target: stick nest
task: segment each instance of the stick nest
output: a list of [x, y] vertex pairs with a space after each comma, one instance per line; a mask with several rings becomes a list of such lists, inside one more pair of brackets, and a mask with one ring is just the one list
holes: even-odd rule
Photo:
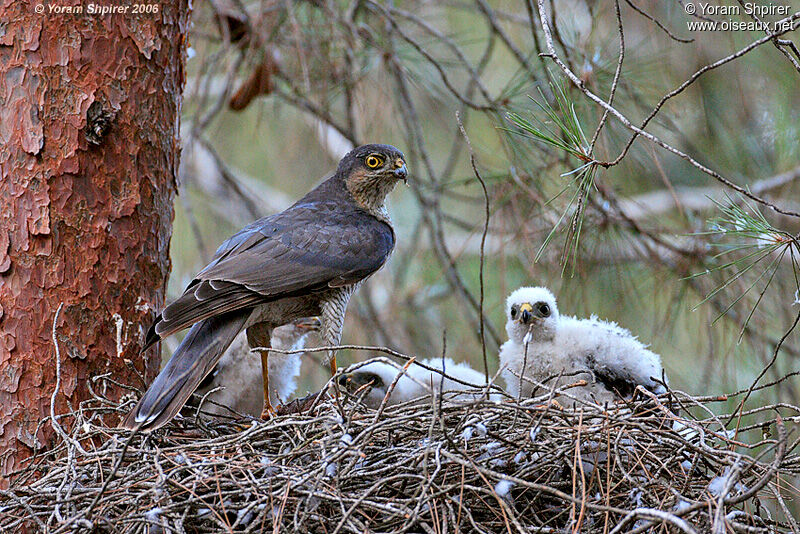
[[[266, 532], [544, 532], [614, 533], [619, 532], [789, 532], [798, 527], [789, 510], [800, 464], [787, 424], [797, 418], [797, 408], [781, 405], [786, 421], [770, 406], [746, 412], [736, 433], [737, 418], [713, 415], [707, 406], [723, 398], [699, 398], [674, 392], [658, 398], [643, 395], [633, 402], [606, 408], [563, 409], [545, 398], [459, 404], [429, 399], [423, 404], [368, 409], [351, 397], [324, 398], [302, 413], [283, 414], [268, 421], [202, 422], [186, 416], [151, 434], [135, 434], [109, 427], [132, 407], [131, 400], [118, 405], [100, 397], [85, 402], [76, 412], [47, 419], [60, 436], [57, 448], [37, 455], [32, 463], [13, 478], [8, 490], [0, 492], [0, 532]], [[666, 406], [683, 406], [680, 413], [703, 412], [705, 417], [676, 417]]]

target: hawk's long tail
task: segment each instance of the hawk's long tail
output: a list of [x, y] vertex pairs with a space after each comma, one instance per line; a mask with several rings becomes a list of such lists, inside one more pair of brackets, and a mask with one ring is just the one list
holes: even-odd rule
[[175, 416], [203, 379], [214, 367], [237, 334], [243, 329], [250, 314], [250, 309], [236, 311], [205, 319], [195, 324], [180, 344], [172, 356], [132, 411], [125, 417], [119, 426], [130, 429], [153, 430], [162, 426]]

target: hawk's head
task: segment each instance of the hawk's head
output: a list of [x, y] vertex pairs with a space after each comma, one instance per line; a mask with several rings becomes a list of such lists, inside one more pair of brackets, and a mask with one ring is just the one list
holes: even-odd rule
[[340, 161], [337, 172], [344, 180], [347, 188], [357, 203], [370, 212], [378, 210], [383, 204], [386, 196], [394, 187], [399, 180], [406, 182], [408, 173], [404, 156], [402, 152], [394, 146], [379, 144], [370, 144], [358, 147], [351, 151]]
[[521, 344], [524, 343], [525, 337], [529, 332], [531, 341], [542, 341], [550, 339], [554, 336], [559, 314], [554, 295], [547, 289], [543, 287], [524, 287], [516, 290], [508, 297], [506, 305], [507, 317], [506, 330], [510, 338]]

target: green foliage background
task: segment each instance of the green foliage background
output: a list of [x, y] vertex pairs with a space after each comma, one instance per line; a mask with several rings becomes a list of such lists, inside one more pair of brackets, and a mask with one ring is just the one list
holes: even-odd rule
[[[503, 341], [505, 295], [520, 285], [547, 285], [557, 294], [562, 314], [595, 315], [623, 324], [661, 355], [672, 386], [695, 394], [717, 394], [748, 387], [773, 354], [774, 342], [789, 328], [800, 308], [794, 303], [798, 276], [790, 257], [781, 261], [748, 326], [760, 336], [738, 334], [766, 282], [765, 276], [718, 321], [719, 312], [735, 301], [767, 266], [758, 266], [705, 302], [704, 298], [742, 266], [713, 259], [722, 245], [755, 238], [708, 232], [720, 209], [709, 201], [706, 210], [672, 206], [635, 219], [642, 228], [671, 243], [699, 245], [695, 254], [667, 261], [648, 252], [653, 243], [621, 220], [595, 186], [590, 189], [575, 263], [564, 271], [562, 255], [568, 224], [560, 225], [538, 262], [533, 260], [559, 216], [569, 209], [571, 171], [583, 163], [554, 146], [514, 133], [520, 128], [508, 119], [509, 111], [540, 125], [555, 126], [531, 98], [557, 110], [552, 83], [561, 84], [585, 135], [591, 136], [603, 113], [566, 79], [550, 59], [537, 55], [544, 39], [537, 16], [531, 24], [525, 1], [431, 2], [402, 1], [393, 5], [367, 2], [246, 2], [257, 39], [244, 45], [226, 42], [211, 4], [196, 4], [183, 125], [184, 144], [192, 144], [192, 134], [209, 142], [230, 168], [286, 195], [254, 199], [265, 216], [273, 205], [298, 198], [334, 169], [337, 158], [315, 124], [317, 118], [297, 104], [310, 101], [343, 125], [353, 116], [355, 141], [392, 143], [405, 151], [411, 168], [411, 188], [398, 187], [389, 204], [399, 245], [388, 266], [362, 289], [348, 311], [343, 342], [386, 346], [424, 358], [445, 354], [483, 368], [475, 312], [454, 289], [431, 243], [431, 227], [445, 233], [457, 271], [473, 296], [479, 295], [479, 245], [483, 219], [483, 194], [469, 163], [469, 153], [457, 128], [456, 111], [460, 112], [491, 200], [491, 215], [485, 266], [485, 312]], [[734, 61], [704, 74], [666, 105], [646, 129], [739, 185], [746, 186], [800, 166], [799, 135], [800, 72], [769, 42]], [[633, 122], [639, 124], [661, 98], [698, 70], [764, 36], [756, 32], [688, 32], [688, 17], [678, 2], [642, 2], [641, 8], [686, 42], [677, 42], [626, 3], [620, 5], [626, 52], [613, 105]], [[169, 290], [173, 299], [209, 258], [215, 246], [249, 219], [244, 209], [234, 210], [198, 178], [202, 165], [184, 170], [172, 244], [173, 272]], [[560, 1], [546, 8], [556, 14], [559, 54], [593, 92], [607, 99], [619, 55], [618, 25], [613, 1]], [[595, 183], [620, 201], [655, 191], [676, 192], [689, 186], [721, 203], [739, 199], [689, 163], [640, 138], [617, 166], [597, 169]], [[230, 75], [235, 90], [266, 53], [280, 57], [274, 92], [255, 99], [242, 113], [229, 110], [224, 86]], [[631, 133], [612, 117], [599, 136], [592, 156], [601, 162], [615, 159]], [[765, 382], [798, 370], [798, 333], [792, 332]], [[298, 394], [321, 387], [327, 379], [326, 368], [309, 355]], [[799, 205], [797, 179], [764, 194], [771, 202], [796, 211]], [[797, 379], [790, 378], [779, 387], [749, 400], [800, 402]], [[800, 219], [781, 216], [761, 205], [764, 218], [791, 237], [800, 231]], [[414, 105], [420, 135], [416, 135], [397, 81], [398, 71]], [[492, 101], [470, 86], [467, 64], [483, 70], [480, 78]], [[497, 371], [497, 343], [487, 340], [490, 372]], [[369, 355], [355, 352], [340, 355], [341, 366]], [[493, 22], [523, 56], [523, 62], [501, 38]], [[441, 219], [432, 225], [423, 217], [437, 208]], [[489, 109], [469, 109], [464, 98]], [[741, 259], [745, 253], [734, 251], [728, 259]], [[782, 37], [797, 41], [797, 30]], [[425, 157], [434, 171], [426, 172]]]

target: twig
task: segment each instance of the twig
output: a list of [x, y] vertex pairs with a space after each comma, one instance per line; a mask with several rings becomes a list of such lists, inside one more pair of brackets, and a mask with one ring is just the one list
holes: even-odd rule
[[475, 176], [481, 185], [484, 196], [485, 203], [484, 208], [484, 223], [481, 238], [480, 250], [479, 279], [480, 292], [479, 301], [480, 339], [481, 344], [484, 370], [487, 385], [489, 382], [489, 374], [485, 333], [484, 308], [485, 290], [484, 279], [485, 245], [488, 232], [491, 213], [490, 212], [490, 202], [487, 187], [477, 168], [473, 149], [471, 143], [461, 120], [460, 116], [456, 113], [456, 119], [460, 129], [469, 149], [471, 165]]
[[643, 137], [685, 160], [704, 173], [712, 177], [727, 187], [765, 206], [778, 213], [800, 218], [800, 212], [783, 209], [725, 178], [717, 172], [700, 163], [690, 156], [666, 143], [654, 135], [644, 130], [649, 121], [656, 115], [666, 101], [680, 93], [704, 73], [727, 63], [743, 55], [777, 36], [782, 35], [792, 30], [792, 23], [800, 17], [800, 11], [777, 22], [783, 29], [757, 40], [740, 50], [701, 69], [677, 88], [664, 97], [644, 121], [640, 127], [633, 125], [629, 119], [588, 89], [580, 79], [557, 55], [553, 44], [553, 40], [544, 5], [544, 0], [538, 0], [539, 12], [548, 52], [546, 56], [551, 58], [571, 81], [577, 87], [591, 100], [612, 114], [617, 120], [634, 133], [631, 139], [616, 160], [609, 162], [598, 162], [598, 164], [607, 167], [615, 165], [622, 159], [637, 136]]

